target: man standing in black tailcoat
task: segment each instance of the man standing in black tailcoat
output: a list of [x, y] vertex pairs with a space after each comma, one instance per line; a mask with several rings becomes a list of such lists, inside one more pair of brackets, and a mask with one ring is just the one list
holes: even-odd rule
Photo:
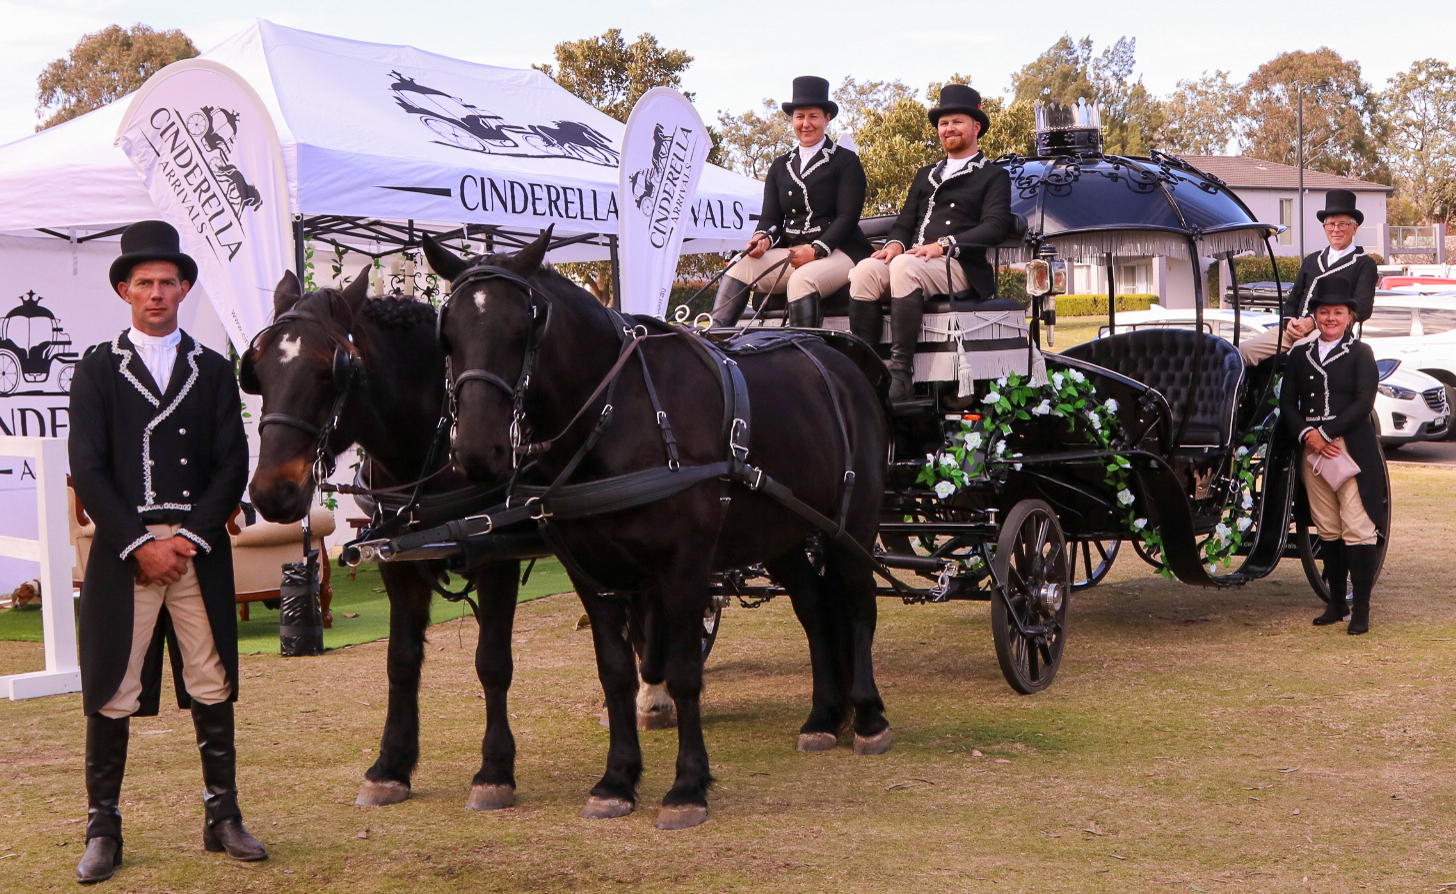
[[1351, 190], [1334, 189], [1326, 194], [1326, 207], [1316, 213], [1329, 242], [1329, 247], [1309, 254], [1303, 260], [1285, 305], [1285, 314], [1296, 319], [1312, 315], [1314, 298], [1324, 291], [1351, 297], [1355, 300], [1355, 317], [1357, 322], [1365, 322], [1371, 316], [1378, 277], [1377, 265], [1362, 247], [1354, 244], [1356, 234], [1365, 217], [1356, 206], [1356, 196]]
[[[966, 85], [950, 84], [941, 89], [939, 104], [927, 112], [948, 157], [918, 170], [885, 247], [859, 263], [850, 274], [850, 320], [852, 332], [874, 345], [881, 340], [882, 318], [878, 302], [888, 293], [891, 297], [891, 402], [911, 398], [914, 353], [921, 329], [925, 296], [968, 292], [971, 299], [984, 301], [996, 296], [996, 275], [982, 246], [999, 244], [1012, 232], [1011, 181], [1005, 168], [989, 164], [978, 143], [990, 126], [979, 92]], [[1005, 307], [1021, 309], [1012, 302]]]
[[178, 231], [162, 221], [144, 221], [127, 228], [121, 236], [122, 255], [110, 268], [110, 282], [131, 308], [132, 327], [90, 351], [77, 366], [71, 391], [69, 452], [74, 490], [97, 527], [81, 591], [79, 627], [83, 702], [87, 720], [85, 776], [88, 799], [87, 847], [76, 871], [81, 883], [106, 880], [121, 861], [122, 841], [119, 796], [126, 763], [130, 716], [158, 714], [162, 676], [162, 642], [168, 643], [180, 707], [191, 707], [205, 782], [203, 847], [246, 861], [265, 859], [268, 852], [242, 825], [236, 796], [233, 703], [237, 696], [237, 621], [227, 520], [237, 506], [246, 482], [248, 455], [233, 364], [178, 329], [178, 309], [197, 277], [196, 263], [180, 250]]

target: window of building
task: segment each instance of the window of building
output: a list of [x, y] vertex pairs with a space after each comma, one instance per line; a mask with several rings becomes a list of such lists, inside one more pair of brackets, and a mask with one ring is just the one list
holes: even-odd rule
[[1294, 201], [1290, 199], [1279, 199], [1279, 223], [1286, 228], [1278, 237], [1280, 245], [1291, 245], [1293, 241], [1293, 209]]

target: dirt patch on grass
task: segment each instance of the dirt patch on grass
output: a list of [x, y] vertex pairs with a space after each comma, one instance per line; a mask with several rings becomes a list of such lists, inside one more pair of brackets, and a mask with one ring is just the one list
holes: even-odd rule
[[[846, 748], [812, 756], [792, 750], [809, 695], [807, 648], [788, 603], [728, 611], [707, 675], [705, 731], [717, 778], [708, 824], [684, 833], [653, 830], [655, 807], [671, 783], [675, 735], [643, 734], [646, 768], [638, 812], [621, 820], [592, 822], [575, 817], [605, 761], [606, 740], [588, 632], [573, 630], [581, 609], [573, 597], [551, 597], [519, 608], [512, 708], [518, 744], [519, 807], [494, 814], [464, 811], [485, 712], [473, 670], [474, 626], [458, 620], [432, 628], [421, 703], [422, 755], [412, 800], [389, 808], [358, 809], [351, 802], [377, 748], [386, 692], [383, 642], [337, 650], [316, 659], [245, 656], [239, 720], [241, 800], [249, 825], [274, 853], [268, 863], [244, 866], [200, 850], [199, 769], [188, 716], [174, 711], [136, 721], [124, 800], [127, 860], [107, 891], [239, 892], [668, 891], [824, 892], [829, 891], [1437, 891], [1456, 878], [1450, 662], [1456, 627], [1449, 581], [1452, 473], [1402, 467], [1394, 471], [1398, 521], [1368, 637], [1309, 625], [1319, 608], [1292, 561], [1269, 580], [1230, 592], [1196, 590], [1157, 579], [1127, 553], [1105, 585], [1074, 599], [1067, 655], [1055, 685], [1035, 697], [1017, 697], [1000, 679], [984, 604], [909, 607], [882, 600], [876, 667], [897, 739], [887, 756], [859, 759]], [[4, 891], [71, 890], [83, 832], [83, 724], [77, 695], [0, 705], [0, 883]], [[3, 643], [0, 669], [39, 667], [40, 645]]]

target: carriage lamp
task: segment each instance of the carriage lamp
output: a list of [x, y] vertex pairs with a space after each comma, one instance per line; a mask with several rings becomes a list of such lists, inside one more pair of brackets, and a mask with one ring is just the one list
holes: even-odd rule
[[1034, 298], [1040, 299], [1039, 319], [1046, 328], [1048, 346], [1054, 345], [1056, 319], [1055, 298], [1057, 294], [1065, 294], [1067, 289], [1067, 266], [1065, 261], [1057, 259], [1054, 245], [1044, 244], [1038, 249], [1037, 258], [1027, 264], [1027, 292]]

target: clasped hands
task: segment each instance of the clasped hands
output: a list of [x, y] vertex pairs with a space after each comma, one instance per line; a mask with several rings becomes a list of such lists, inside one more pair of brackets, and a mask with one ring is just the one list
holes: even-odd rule
[[[816, 253], [812, 245], [802, 245], [790, 249], [790, 264], [794, 269], [816, 260]], [[757, 233], [749, 240], [747, 253], [748, 257], [756, 259], [761, 258], [771, 245], [771, 239], [763, 233]]]
[[1308, 449], [1329, 458], [1337, 457], [1344, 452], [1342, 447], [1338, 440], [1326, 440], [1316, 428], [1305, 434], [1305, 444]]
[[[944, 257], [944, 248], [937, 242], [930, 242], [912, 249], [907, 253], [927, 261]], [[902, 254], [906, 253], [906, 249], [898, 242], [890, 242], [882, 249], [873, 253], [871, 257], [887, 263]]]
[[173, 537], [165, 540], [155, 540], [146, 542], [133, 553], [139, 565], [135, 578], [137, 583], [142, 586], [169, 585], [177, 582], [185, 574], [188, 560], [197, 554], [196, 547], [184, 537]]

